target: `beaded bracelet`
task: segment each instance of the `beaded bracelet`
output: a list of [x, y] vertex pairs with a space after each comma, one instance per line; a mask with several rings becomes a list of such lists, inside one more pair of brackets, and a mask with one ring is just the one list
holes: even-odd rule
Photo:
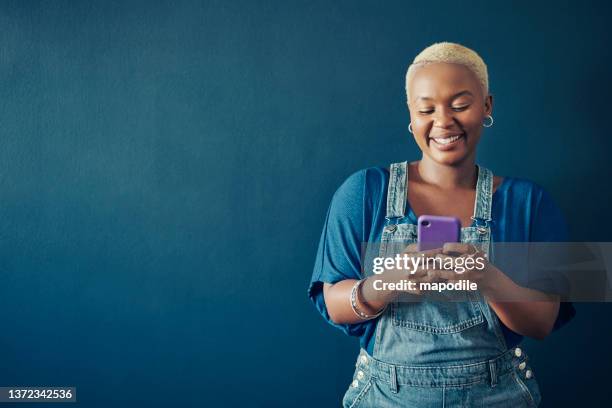
[[380, 311], [373, 315], [369, 315], [364, 312], [359, 308], [357, 304], [358, 296], [358, 291], [363, 283], [367, 279], [361, 279], [356, 282], [353, 286], [351, 292], [350, 299], [351, 307], [356, 316], [361, 319], [366, 320], [374, 318], [380, 316], [385, 310], [387, 306], [383, 307]]

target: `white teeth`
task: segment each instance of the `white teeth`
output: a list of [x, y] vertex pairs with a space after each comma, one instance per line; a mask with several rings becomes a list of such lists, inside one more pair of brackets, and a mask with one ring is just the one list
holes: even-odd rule
[[440, 144], [448, 144], [453, 142], [459, 139], [462, 135], [458, 135], [454, 136], [445, 138], [434, 138], [435, 141]]

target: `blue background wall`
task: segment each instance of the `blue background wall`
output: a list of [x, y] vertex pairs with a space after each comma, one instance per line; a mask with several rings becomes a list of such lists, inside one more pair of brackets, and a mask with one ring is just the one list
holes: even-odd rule
[[[0, 385], [75, 385], [82, 407], [125, 406], [336, 406], [350, 382], [358, 343], [323, 322], [307, 299], [306, 291], [327, 206], [335, 189], [349, 174], [361, 168], [420, 157], [408, 134], [403, 80], [406, 67], [415, 54], [430, 43], [449, 39], [477, 49], [489, 65], [495, 123], [481, 143], [479, 161], [499, 174], [527, 177], [547, 187], [567, 214], [575, 239], [611, 241], [610, 135], [611, 54], [606, 26], [612, 15], [607, 7], [566, 2], [538, 3], [385, 2], [384, 7], [363, 1], [242, 2], [238, 1], [172, 2], [0, 2]], [[609, 304], [578, 304], [578, 315], [571, 325], [542, 342], [526, 342], [544, 393], [544, 407], [603, 405], [610, 394], [607, 377], [611, 361]]]

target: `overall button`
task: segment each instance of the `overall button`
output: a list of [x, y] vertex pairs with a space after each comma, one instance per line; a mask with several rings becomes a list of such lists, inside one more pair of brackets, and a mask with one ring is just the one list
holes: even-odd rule
[[388, 232], [393, 232], [397, 229], [397, 225], [393, 224], [386, 227], [386, 228]]
[[521, 362], [518, 367], [520, 370], [524, 370], [526, 368], [526, 364], [525, 362]]
[[516, 348], [514, 353], [516, 357], [521, 357], [522, 355], [522, 350], [518, 347]]
[[477, 227], [477, 229], [478, 233], [482, 234], [486, 234], [487, 233], [487, 229], [483, 227]]
[[525, 373], [525, 377], [528, 379], [532, 378], [533, 375], [531, 370], [527, 370]]
[[363, 364], [367, 364], [368, 362], [368, 360], [366, 356], [364, 355], [363, 354], [360, 358], [360, 359]]
[[353, 388], [357, 388], [359, 384], [360, 383], [356, 380], [354, 380], [351, 385]]
[[358, 370], [357, 377], [359, 380], [363, 379], [364, 375], [364, 372], [360, 370], [359, 372]]

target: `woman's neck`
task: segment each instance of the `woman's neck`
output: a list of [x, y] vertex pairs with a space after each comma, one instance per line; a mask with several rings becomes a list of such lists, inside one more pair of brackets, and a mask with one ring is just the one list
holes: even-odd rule
[[465, 188], [474, 188], [477, 181], [477, 171], [474, 160], [466, 160], [461, 164], [454, 166], [444, 165], [436, 162], [425, 155], [421, 159], [417, 164], [416, 168], [418, 178], [425, 183], [434, 185], [444, 189]]

